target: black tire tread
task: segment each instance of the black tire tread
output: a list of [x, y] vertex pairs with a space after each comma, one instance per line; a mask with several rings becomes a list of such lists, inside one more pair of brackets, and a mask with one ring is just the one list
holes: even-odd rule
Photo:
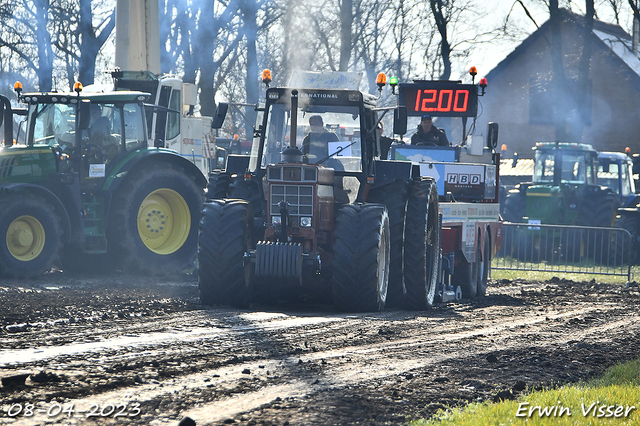
[[386, 306], [389, 307], [403, 307], [406, 291], [404, 280], [404, 266], [403, 262], [404, 244], [405, 223], [408, 187], [406, 182], [398, 180], [379, 188], [369, 194], [369, 201], [380, 204], [384, 204], [387, 208], [389, 215], [391, 242], [390, 246], [391, 248], [389, 272], [389, 283]]
[[508, 192], [504, 203], [503, 214], [503, 219], [506, 221], [516, 223], [523, 222], [523, 219], [526, 215], [526, 193], [517, 187]]
[[250, 236], [252, 219], [249, 203], [243, 200], [213, 200], [204, 204], [199, 228], [198, 259], [198, 275], [200, 298], [202, 303], [206, 305], [231, 305], [241, 308], [247, 307], [250, 302], [250, 294], [246, 281], [244, 262], [244, 256]]
[[[332, 269], [332, 290], [336, 309], [340, 311], [357, 312], [380, 311], [384, 309], [387, 294], [378, 294], [378, 256], [383, 232], [387, 231], [387, 244], [389, 244], [389, 222], [387, 210], [383, 205], [373, 204], [343, 205], [338, 212], [336, 218], [334, 250]], [[388, 260], [390, 247], [386, 247]], [[384, 270], [388, 271], [388, 263]]]
[[210, 172], [207, 187], [207, 197], [209, 200], [216, 199], [222, 199], [227, 198], [227, 194], [230, 180], [230, 176], [223, 172], [217, 170]]
[[[198, 228], [196, 219], [200, 214], [204, 197], [203, 190], [196, 185], [195, 180], [187, 176], [182, 170], [166, 163], [163, 167], [144, 168], [138, 169], [135, 173], [131, 173], [114, 194], [107, 229], [107, 243], [110, 262], [116, 267], [126, 272], [158, 275], [171, 274], [179, 274], [193, 266], [197, 252], [197, 233]], [[160, 180], [171, 183], [179, 187], [178, 191], [189, 205], [192, 219], [189, 235], [183, 246], [175, 252], [169, 255], [158, 255], [150, 251], [140, 239], [137, 229], [138, 200], [133, 199], [137, 191], [146, 185], [150, 187], [147, 194], [160, 187], [156, 184]]]
[[[39, 220], [44, 229], [45, 235], [45, 245], [39, 257], [29, 261], [19, 261], [10, 254], [6, 245], [5, 237], [7, 230], [3, 228], [1, 234], [2, 247], [0, 249], [0, 275], [7, 277], [25, 278], [38, 276], [52, 268], [53, 264], [57, 261], [62, 245], [62, 233], [61, 220], [52, 205], [45, 201], [45, 199], [35, 194], [22, 194], [9, 196], [0, 201], [0, 222], [6, 222], [7, 226], [18, 217], [25, 214], [30, 215]], [[9, 217], [14, 209], [18, 209], [15, 215]]]
[[405, 229], [404, 254], [404, 268], [406, 292], [406, 309], [421, 310], [428, 309], [434, 302], [436, 287], [438, 279], [440, 260], [440, 238], [437, 185], [433, 178], [421, 177], [414, 181], [409, 191]]

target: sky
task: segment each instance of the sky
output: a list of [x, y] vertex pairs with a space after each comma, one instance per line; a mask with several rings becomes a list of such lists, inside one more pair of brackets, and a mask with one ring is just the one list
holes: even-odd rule
[[[514, 23], [523, 28], [526, 34], [531, 34], [536, 30], [536, 26], [526, 15], [522, 6], [513, 0], [485, 0], [485, 7], [487, 11], [491, 11], [486, 23], [487, 26], [494, 26], [502, 24], [508, 15], [509, 17], [509, 22]], [[476, 66], [480, 78], [484, 76], [496, 66], [523, 41], [523, 39], [510, 41], [495, 41], [485, 44], [481, 48], [475, 49], [469, 60], [469, 66]], [[537, 24], [542, 25], [548, 18], [548, 13], [541, 7], [536, 7], [535, 2], [523, 0]]]

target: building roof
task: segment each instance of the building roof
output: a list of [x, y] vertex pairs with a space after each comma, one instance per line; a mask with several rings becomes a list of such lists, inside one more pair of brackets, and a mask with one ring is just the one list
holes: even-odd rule
[[514, 159], [500, 159], [500, 176], [503, 177], [512, 176], [523, 177], [529, 179], [533, 176], [534, 163], [534, 159], [519, 159], [514, 163]]
[[[640, 59], [632, 52], [632, 37], [619, 26], [593, 19], [593, 29], [594, 41], [601, 43], [626, 65], [640, 81]], [[551, 21], [547, 20], [542, 26], [528, 37], [517, 47], [509, 55], [487, 74], [486, 78], [490, 81], [495, 78], [515, 60], [519, 55], [524, 54], [531, 45], [549, 29]], [[565, 22], [569, 22], [582, 27], [584, 20], [584, 16], [576, 14], [565, 9], [560, 9], [561, 18]]]

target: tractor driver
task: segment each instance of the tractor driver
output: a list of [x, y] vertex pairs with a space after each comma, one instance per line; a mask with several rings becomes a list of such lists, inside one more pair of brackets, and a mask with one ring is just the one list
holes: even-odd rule
[[417, 129], [416, 133], [413, 134], [411, 138], [411, 145], [425, 145], [446, 146], [450, 145], [445, 133], [443, 130], [433, 126], [431, 115], [423, 115], [420, 124]]
[[108, 118], [102, 115], [102, 111], [100, 105], [91, 105], [91, 123], [89, 129], [89, 137], [91, 142], [101, 144], [104, 139], [110, 135], [110, 123]]
[[335, 133], [325, 130], [322, 117], [319, 115], [313, 115], [309, 117], [310, 133], [304, 137], [302, 144], [302, 151], [306, 159], [311, 159], [315, 162], [329, 156], [328, 143], [331, 142], [335, 142], [339, 141], [338, 137]]
[[99, 105], [91, 104], [91, 123], [88, 130], [89, 139], [88, 144], [99, 148], [105, 158], [101, 159], [103, 162], [116, 156], [118, 151], [118, 142], [111, 134], [111, 123], [110, 119], [102, 114], [102, 110]]

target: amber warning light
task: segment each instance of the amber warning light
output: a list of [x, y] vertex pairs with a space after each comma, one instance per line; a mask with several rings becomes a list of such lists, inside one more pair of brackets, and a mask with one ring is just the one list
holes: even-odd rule
[[14, 85], [14, 90], [18, 95], [19, 96], [23, 89], [21, 82], [17, 81], [16, 81]]
[[379, 89], [379, 91], [382, 91], [383, 88], [386, 84], [386, 75], [383, 73], [379, 73], [377, 77], [377, 79], [376, 83]]
[[271, 72], [269, 69], [265, 69], [262, 73], [262, 80], [264, 84], [268, 87], [272, 80], [271, 76]]
[[75, 82], [74, 87], [74, 91], [79, 95], [80, 93], [83, 89], [83, 85], [79, 82]]
[[475, 76], [477, 75], [477, 68], [474, 66], [472, 66], [469, 71], [469, 73], [472, 77], [472, 82], [473, 84], [475, 80]]

